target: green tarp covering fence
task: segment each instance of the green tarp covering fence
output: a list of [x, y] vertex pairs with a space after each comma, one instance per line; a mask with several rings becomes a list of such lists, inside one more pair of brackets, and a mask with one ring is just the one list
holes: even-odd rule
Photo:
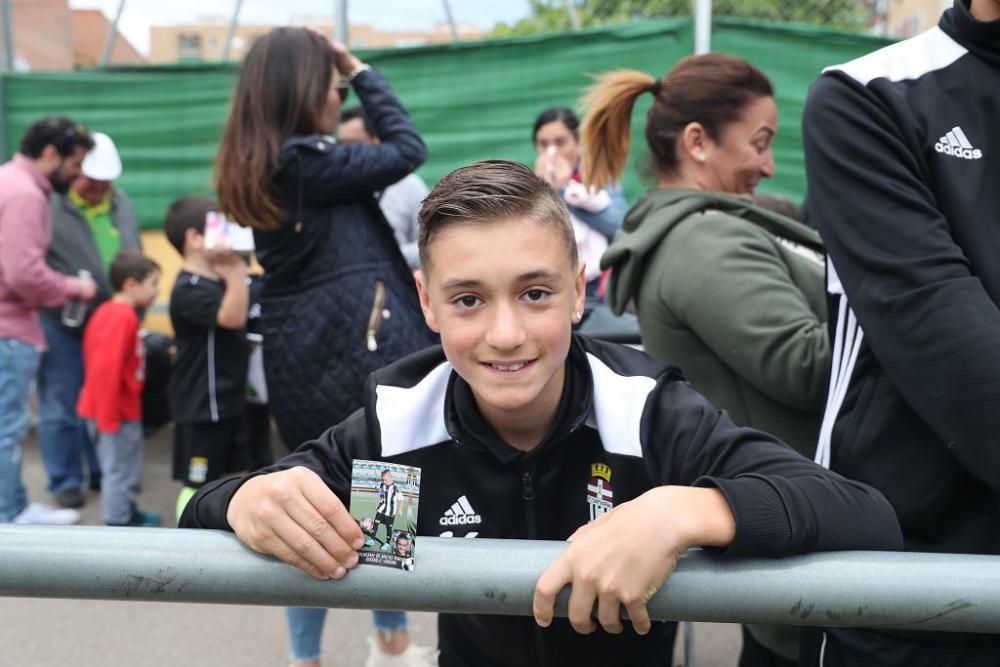
[[[590, 74], [620, 67], [640, 69], [659, 76], [693, 49], [693, 25], [688, 17], [562, 34], [451, 45], [358, 53], [384, 72], [410, 111], [430, 150], [430, 158], [419, 172], [430, 184], [452, 168], [483, 158], [503, 157], [532, 163], [534, 156], [529, 134], [536, 114], [552, 105], [574, 106]], [[126, 166], [119, 183], [135, 202], [144, 229], [159, 228], [167, 204], [180, 193], [210, 192], [213, 160], [237, 69], [231, 65], [200, 65], [53, 73], [10, 74], [4, 77], [4, 112], [7, 152], [13, 152], [26, 125], [44, 114], [65, 114], [114, 137]], [[884, 45], [886, 40], [801, 27], [717, 19], [713, 26], [713, 50], [747, 58], [774, 79], [780, 111], [780, 126], [775, 145], [778, 175], [760, 189], [800, 199], [805, 191], [799, 123], [805, 92], [823, 67], [848, 60]], [[640, 122], [634, 127], [633, 162], [625, 178], [626, 194], [633, 199], [643, 188], [635, 163], [645, 154]], [[637, 104], [636, 119], [647, 110], [648, 99]]]

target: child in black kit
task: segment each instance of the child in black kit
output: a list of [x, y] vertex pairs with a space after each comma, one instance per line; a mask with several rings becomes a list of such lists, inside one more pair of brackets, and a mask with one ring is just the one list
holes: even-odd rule
[[381, 480], [378, 486], [378, 501], [371, 534], [366, 540], [365, 546], [373, 546], [381, 525], [386, 525], [386, 537], [382, 547], [382, 551], [390, 551], [392, 534], [395, 517], [399, 510], [404, 497], [396, 485], [390, 470], [386, 469], [381, 472]]
[[165, 235], [185, 260], [171, 292], [170, 315], [175, 334], [177, 351], [170, 380], [170, 399], [175, 428], [173, 460], [173, 477], [184, 485], [177, 502], [178, 515], [197, 488], [227, 474], [246, 471], [249, 465], [248, 454], [243, 443], [242, 430], [246, 392], [248, 353], [244, 330], [249, 308], [248, 267], [239, 255], [225, 248], [206, 249], [205, 225], [207, 215], [219, 211], [219, 205], [210, 198], [190, 196], [178, 199], [169, 208], [165, 223]]
[[[345, 508], [351, 493], [352, 460], [376, 460], [422, 468], [417, 534], [572, 541], [535, 584], [534, 619], [480, 615], [440, 614], [438, 631], [441, 666], [600, 665], [660, 665], [671, 655], [675, 623], [651, 622], [645, 605], [689, 547], [713, 547], [726, 556], [781, 556], [819, 550], [900, 548], [900, 532], [892, 507], [878, 491], [823, 469], [764, 432], [738, 427], [688, 385], [679, 370], [626, 347], [572, 334], [572, 324], [581, 318], [585, 296], [585, 267], [579, 262], [568, 212], [558, 193], [521, 164], [487, 160], [445, 175], [421, 206], [420, 218], [421, 270], [416, 280], [426, 321], [441, 337], [441, 346], [416, 353], [370, 375], [362, 409], [257, 476], [215, 482], [202, 488], [185, 509], [181, 526], [232, 529], [251, 549], [278, 557], [321, 579], [348, 576], [366, 539]], [[553, 619], [556, 595], [570, 584], [569, 619]]]

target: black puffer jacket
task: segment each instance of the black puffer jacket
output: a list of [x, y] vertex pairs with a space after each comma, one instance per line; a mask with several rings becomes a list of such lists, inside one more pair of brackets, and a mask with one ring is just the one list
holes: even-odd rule
[[284, 441], [290, 448], [316, 436], [361, 406], [363, 383], [370, 372], [437, 340], [424, 323], [411, 273], [372, 194], [414, 171], [426, 157], [426, 148], [400, 103], [378, 72], [364, 71], [352, 83], [382, 143], [375, 145], [339, 144], [326, 135], [295, 136], [282, 147], [274, 184], [287, 218], [280, 230], [255, 233], [258, 259], [266, 271], [261, 303], [261, 326], [264, 337], [264, 361], [271, 407]]

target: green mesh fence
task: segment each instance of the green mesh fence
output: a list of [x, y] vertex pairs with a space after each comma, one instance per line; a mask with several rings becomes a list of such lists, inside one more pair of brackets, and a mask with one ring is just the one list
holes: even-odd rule
[[[538, 112], [552, 105], [574, 106], [591, 73], [624, 66], [660, 75], [693, 50], [690, 18], [647, 21], [579, 32], [441, 46], [358, 53], [384, 72], [410, 111], [430, 150], [429, 160], [418, 172], [431, 184], [451, 169], [478, 159], [502, 157], [533, 163], [530, 129]], [[11, 74], [5, 77], [4, 99], [8, 150], [13, 151], [25, 127], [40, 115], [68, 114], [91, 128], [114, 136], [126, 167], [118, 183], [135, 202], [144, 228], [159, 228], [168, 203], [183, 193], [210, 193], [213, 162], [236, 72], [229, 64], [60, 73]], [[760, 189], [800, 199], [805, 192], [799, 122], [806, 91], [824, 66], [844, 62], [884, 45], [884, 40], [810, 28], [719, 18], [713, 26], [713, 50], [747, 58], [774, 79], [780, 111], [780, 126], [775, 145], [778, 174]], [[641, 100], [635, 112], [633, 159], [625, 180], [626, 193], [631, 200], [644, 189], [635, 163], [645, 156], [642, 122], [649, 100]]]

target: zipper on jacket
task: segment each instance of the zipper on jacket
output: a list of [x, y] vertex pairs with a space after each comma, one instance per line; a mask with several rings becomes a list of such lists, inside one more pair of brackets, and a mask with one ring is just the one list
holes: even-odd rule
[[528, 539], [536, 539], [536, 529], [534, 507], [535, 493], [532, 474], [529, 470], [522, 473], [522, 498], [525, 502], [525, 509], [528, 535]]
[[[535, 514], [535, 502], [536, 496], [532, 471], [525, 470], [521, 472], [522, 490], [522, 500], [524, 501], [525, 513], [528, 535], [528, 539], [537, 539], [537, 532]], [[537, 664], [541, 667], [546, 667], [547, 664], [544, 633], [541, 627], [533, 623], [533, 631], [535, 638]]]
[[382, 322], [385, 315], [383, 312], [385, 300], [385, 286], [383, 280], [376, 280], [374, 297], [368, 321], [366, 333], [366, 346], [369, 352], [375, 352], [378, 348], [377, 335], [381, 327]]

